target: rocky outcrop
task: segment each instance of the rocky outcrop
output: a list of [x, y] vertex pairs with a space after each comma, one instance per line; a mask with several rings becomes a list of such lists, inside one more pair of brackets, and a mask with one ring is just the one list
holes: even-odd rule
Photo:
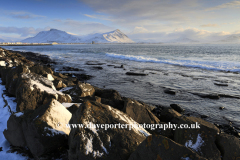
[[[174, 141], [187, 147], [191, 149], [200, 155], [210, 160], [221, 160], [221, 156], [220, 152], [215, 144], [216, 138], [220, 131], [219, 130], [216, 126], [199, 118], [193, 117], [184, 117], [179, 119], [178, 123], [179, 129], [178, 127], [174, 133]], [[183, 124], [188, 126], [183, 128]]]
[[190, 149], [173, 141], [172, 140], [167, 138], [160, 135], [151, 135], [144, 140], [131, 155], [129, 159], [127, 160], [191, 160], [207, 160], [196, 153]]
[[33, 111], [18, 112], [12, 115], [8, 121], [8, 128], [4, 131], [4, 135], [6, 138], [12, 145], [24, 147], [27, 146], [35, 157], [37, 157], [50, 152], [55, 151], [60, 147], [66, 147], [67, 143], [67, 138], [70, 132], [70, 128], [67, 128], [65, 124], [69, 124], [68, 123], [73, 115], [62, 105], [57, 100], [53, 99], [47, 104], [40, 107]]
[[223, 134], [218, 135], [216, 140], [216, 144], [220, 151], [221, 151], [222, 159], [223, 160], [228, 160], [239, 159], [240, 157], [240, 151], [239, 153], [240, 145], [240, 140], [234, 136], [223, 133]]
[[[93, 102], [87, 101], [73, 114], [71, 121], [74, 124], [82, 124], [85, 126], [92, 126], [92, 128], [85, 129], [84, 127], [72, 128], [69, 137], [69, 159], [71, 160], [84, 159], [88, 160], [99, 159], [106, 159], [110, 160], [114, 159], [118, 160], [127, 159], [130, 155], [145, 138], [150, 135], [145, 129], [141, 128], [132, 128], [130, 129], [128, 125], [138, 123], [133, 120], [129, 116], [118, 110], [114, 108], [97, 102]], [[105, 126], [96, 128], [97, 124]], [[111, 125], [108, 129], [106, 125]], [[119, 125], [125, 126], [122, 128], [121, 126], [117, 127]]]

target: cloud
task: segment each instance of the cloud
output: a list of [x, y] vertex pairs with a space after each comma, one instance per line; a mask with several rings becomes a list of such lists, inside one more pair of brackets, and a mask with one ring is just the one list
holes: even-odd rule
[[137, 33], [131, 32], [133, 33], [129, 35], [130, 38], [137, 42], [147, 41], [154, 42], [167, 42], [178, 39], [184, 38], [188, 38], [194, 40], [196, 40], [202, 42], [208, 42], [221, 40], [225, 38], [230, 35], [232, 34], [228, 32], [211, 32], [206, 30], [202, 30], [195, 28], [190, 28], [186, 29], [180, 28], [179, 29], [173, 30], [173, 31], [169, 33], [163, 32], [153, 32], [141, 33]]
[[21, 19], [27, 19], [40, 18], [44, 18], [45, 16], [38, 15], [30, 13], [31, 12], [19, 11], [5, 11], [5, 14], [9, 15], [14, 18]]
[[70, 31], [74, 33], [77, 33], [81, 35], [85, 35], [91, 33], [101, 33], [110, 31], [115, 29], [115, 28], [107, 26], [101, 23], [93, 22], [86, 22], [78, 21], [70, 19], [68, 19], [64, 20], [58, 21], [60, 25], [59, 24], [59, 29], [66, 31]]
[[218, 24], [203, 24], [205, 25], [200, 25], [200, 27], [218, 27]]
[[130, 25], [136, 22], [141, 23], [155, 23], [161, 21], [189, 21], [189, 15], [193, 16], [197, 12], [196, 8], [200, 6], [199, 5], [197, 0], [167, 0], [160, 1], [158, 0], [120, 0], [122, 1], [116, 0], [100, 0], [94, 1], [84, 0], [80, 0], [89, 6], [97, 12], [106, 14], [111, 16], [108, 18], [118, 23], [126, 25]]
[[2, 33], [17, 34], [21, 36], [22, 37], [31, 36], [35, 35], [41, 31], [48, 30], [49, 30], [49, 27], [43, 28], [38, 28], [36, 29], [32, 27], [24, 27], [20, 28], [16, 27], [0, 27], [0, 32]]
[[219, 10], [219, 9], [230, 8], [239, 8], [240, 4], [240, 1], [238, 0], [237, 1], [233, 1], [228, 3], [226, 3], [213, 7], [206, 9], [206, 11]]

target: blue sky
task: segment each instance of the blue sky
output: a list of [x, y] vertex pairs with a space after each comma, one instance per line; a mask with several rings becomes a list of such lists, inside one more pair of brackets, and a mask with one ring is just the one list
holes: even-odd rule
[[83, 35], [95, 33], [106, 32], [119, 29], [125, 33], [134, 40], [141, 41], [149, 40], [160, 41], [163, 39], [185, 38], [198, 39], [209, 39], [220, 38], [228, 35], [240, 33], [240, 1], [214, 0], [127, 0], [43, 0], [11, 0], [7, 1], [1, 1], [0, 12], [0, 38], [6, 40], [19, 40], [36, 35], [38, 32], [54, 28], [78, 35]]

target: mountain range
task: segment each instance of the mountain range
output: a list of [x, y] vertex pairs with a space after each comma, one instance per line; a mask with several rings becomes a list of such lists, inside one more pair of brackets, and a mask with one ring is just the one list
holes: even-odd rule
[[43, 31], [39, 32], [36, 36], [25, 39], [20, 42], [29, 43], [50, 43], [54, 42], [61, 43], [90, 43], [94, 41], [96, 43], [134, 43], [134, 41], [133, 41], [126, 36], [128, 35], [126, 35], [118, 29], [111, 32], [103, 33], [98, 33], [90, 35], [84, 36], [78, 36], [72, 35], [64, 31], [59, 30], [55, 29], [51, 29], [48, 31]]

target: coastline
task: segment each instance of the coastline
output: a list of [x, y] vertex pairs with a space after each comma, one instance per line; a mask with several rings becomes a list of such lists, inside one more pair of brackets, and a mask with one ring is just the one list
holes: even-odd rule
[[[65, 91], [66, 93], [71, 95], [73, 103], [85, 103], [89, 100], [110, 105], [113, 107], [123, 111], [123, 108], [128, 107], [128, 101], [132, 101], [127, 98], [119, 96], [121, 95], [117, 91], [111, 90], [104, 90], [78, 81], [84, 79], [78, 78], [75, 74], [75, 77], [70, 74], [64, 74], [56, 73], [46, 68], [42, 70], [48, 71], [48, 73], [40, 73], [42, 71], [38, 71], [40, 65], [45, 65], [46, 67], [50, 67], [52, 62], [47, 56], [43, 56], [28, 52], [24, 54], [28, 60], [24, 60], [24, 58], [20, 58], [22, 62], [30, 64], [30, 68], [36, 66], [35, 69], [32, 69], [31, 72], [39, 73], [44, 76], [49, 79], [49, 74], [51, 74], [55, 80], [56, 79], [61, 78], [61, 83], [59, 79], [58, 82], [53, 82], [57, 90], [62, 88], [66, 88], [70, 86], [85, 85], [85, 89], [88, 91], [84, 93], [84, 88], [80, 94], [78, 90], [77, 92], [75, 87]], [[150, 123], [157, 123], [158, 119], [163, 123], [169, 122], [176, 123], [181, 123], [189, 121], [194, 122], [195, 118], [191, 119], [179, 118], [183, 115], [170, 108], [164, 108], [166, 107], [157, 106], [152, 112], [156, 114], [153, 119], [156, 119]], [[146, 104], [140, 102], [140, 106], [138, 101], [131, 100], [138, 105], [133, 107], [145, 106], [143, 107], [147, 109], [147, 113], [151, 115], [151, 113], [152, 107]], [[214, 132], [216, 131], [213, 136], [219, 135], [219, 129], [214, 125], [209, 123], [202, 120], [197, 119], [203, 124], [207, 123], [209, 128], [214, 128]], [[178, 141], [178, 137], [177, 139], [175, 135], [182, 133], [179, 131], [174, 135], [173, 131], [169, 131], [171, 132], [167, 134], [162, 134], [170, 139], [174, 139], [179, 142], [185, 144], [185, 143]], [[8, 61], [8, 63], [4, 69], [1, 68], [2, 76], [5, 74], [3, 70], [8, 71], [10, 71], [13, 66], [17, 67], [13, 65], [15, 64]], [[19, 111], [24, 111], [27, 107], [20, 105]], [[8, 90], [15, 89], [17, 88], [11, 88], [11, 85], [7, 84], [7, 81], [5, 80]], [[51, 100], [47, 98], [42, 100], [42, 104], [46, 103]], [[70, 103], [70, 100], [63, 96], [63, 98], [59, 100], [63, 102], [65, 101], [62, 99], [67, 99], [67, 103]], [[129, 112], [128, 116], [132, 117], [135, 121], [135, 115]], [[147, 119], [140, 119], [142, 120], [137, 119], [136, 121], [143, 122]], [[21, 52], [11, 51], [12, 53], [17, 54]], [[68, 68], [68, 70], [75, 70], [75, 68]], [[200, 131], [196, 131], [196, 139], [199, 132]], [[78, 96], [74, 97], [73, 95], [77, 93]], [[83, 98], [79, 99], [79, 98], [79, 94]], [[12, 81], [11, 80], [11, 75], [8, 80]], [[122, 104], [124, 107], [118, 107]], [[180, 111], [178, 106], [176, 110]], [[138, 113], [144, 113], [142, 110]], [[58, 93], [57, 97], [62, 94]], [[35, 60], [35, 63], [30, 62]], [[126, 108], [124, 113], [127, 113]], [[87, 76], [82, 75], [83, 78]], [[31, 80], [35, 78], [30, 77]], [[129, 107], [130, 110], [134, 108]], [[29, 109], [34, 109], [36, 108], [27, 108]], [[8, 52], [5, 49], [4, 52]], [[50, 97], [55, 99], [56, 97]], [[154, 131], [152, 134], [156, 134]], [[218, 152], [221, 154], [222, 151]], [[14, 55], [16, 57], [20, 57], [15, 55]], [[65, 84], [65, 87], [62, 85]], [[108, 98], [112, 96], [112, 98]], [[7, 62], [7, 60], [4, 61]], [[239, 150], [239, 148], [236, 149]], [[100, 96], [100, 101], [99, 99]]]

